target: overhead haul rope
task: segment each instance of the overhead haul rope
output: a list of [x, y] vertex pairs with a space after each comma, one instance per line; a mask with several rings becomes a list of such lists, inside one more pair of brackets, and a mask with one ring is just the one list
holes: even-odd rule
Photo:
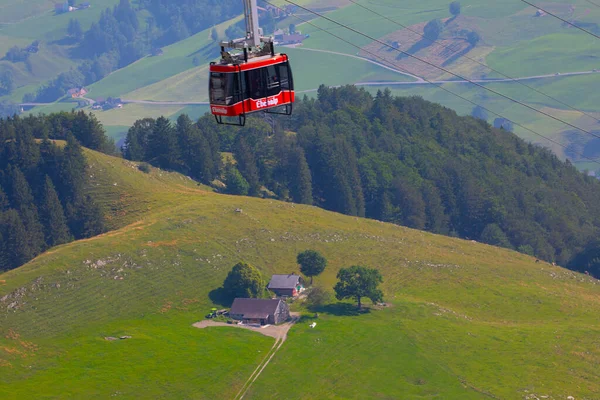
[[[499, 74], [504, 77], [529, 89], [550, 99], [564, 106], [580, 113], [600, 123], [600, 120], [592, 115], [585, 112], [558, 99], [547, 94], [542, 91], [524, 83], [519, 79], [510, 76], [498, 70], [465, 54], [463, 57]], [[355, 0], [347, 0], [352, 3], [376, 15], [393, 23], [418, 35], [431, 42], [448, 49], [453, 50], [451, 46], [445, 44], [438, 40], [432, 39], [427, 37], [418, 31], [411, 28], [371, 9], [362, 5]]]
[[324, 15], [297, 4], [290, 0], [285, 0], [286, 2], [296, 6], [304, 10], [312, 13], [328, 21], [345, 28], [357, 34], [369, 39], [382, 45], [419, 61], [430, 66], [438, 69], [464, 81], [466, 81], [478, 87], [488, 91], [517, 104], [564, 124], [568, 126], [600, 139], [600, 135], [594, 133], [577, 126], [536, 108], [495, 90], [478, 83], [470, 79], [453, 72], [445, 68], [402, 50], [369, 35], [347, 26]]
[[[422, 77], [421, 79], [434, 86], [473, 105], [478, 106], [496, 116], [510, 121], [515, 125], [560, 147], [567, 149], [569, 147], [538, 132], [519, 123], [511, 120], [501, 114], [479, 104], [465, 97], [426, 78]], [[372, 52], [363, 49], [359, 46], [349, 41], [322, 28], [306, 19], [292, 13], [295, 18], [314, 27], [320, 31], [322, 31], [366, 53], [371, 55], [376, 58], [383, 60], [385, 64], [390, 63], [378, 55]], [[599, 161], [586, 156], [581, 153], [573, 152], [575, 155], [594, 163], [600, 165]], [[311, 13], [322, 18], [321, 14], [297, 5], [291, 1], [285, 0], [287, 2]], [[262, 0], [266, 3], [283, 11], [285, 10], [267, 0]], [[406, 71], [392, 63], [395, 67], [395, 69], [406, 72]], [[355, 30], [352, 30], [362, 36], [370, 37]], [[335, 23], [343, 27], [344, 25], [336, 22]]]

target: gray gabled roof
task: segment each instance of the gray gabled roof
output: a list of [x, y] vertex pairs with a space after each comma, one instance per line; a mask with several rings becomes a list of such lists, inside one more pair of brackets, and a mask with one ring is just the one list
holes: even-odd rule
[[260, 316], [259, 318], [266, 318], [269, 314], [274, 314], [281, 300], [279, 299], [264, 299], [242, 298], [236, 298], [233, 303], [229, 314], [240, 314], [246, 316], [247, 314], [249, 318], [256, 318]]
[[293, 274], [278, 274], [274, 275], [273, 274], [268, 286], [269, 289], [294, 289], [299, 284], [300, 276]]

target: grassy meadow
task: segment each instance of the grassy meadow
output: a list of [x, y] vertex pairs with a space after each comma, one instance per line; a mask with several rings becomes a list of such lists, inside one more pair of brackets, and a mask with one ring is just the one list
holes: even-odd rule
[[[596, 280], [536, 260], [522, 254], [477, 243], [430, 234], [380, 222], [336, 214], [313, 207], [260, 199], [216, 194], [178, 174], [153, 169], [146, 175], [134, 163], [88, 151], [90, 192], [108, 212], [108, 226], [114, 230], [100, 236], [52, 248], [24, 266], [0, 276], [0, 397], [8, 399], [38, 398], [78, 397], [233, 398], [275, 341], [257, 333], [228, 327], [201, 330], [191, 327], [214, 305], [210, 292], [220, 286], [230, 267], [242, 260], [257, 266], [264, 275], [298, 271], [294, 256], [309, 247], [325, 254], [329, 266], [314, 282], [331, 288], [338, 268], [357, 264], [379, 268], [384, 277], [383, 290], [390, 307], [357, 314], [351, 304], [334, 302], [320, 309], [316, 329], [308, 328], [312, 312], [292, 328], [285, 343], [244, 397], [259, 399], [390, 398], [423, 399], [448, 398], [522, 398], [530, 394], [552, 398], [597, 398], [600, 390], [595, 367], [600, 360], [598, 322], [600, 286]], [[132, 339], [109, 341], [104, 337], [129, 335]]]

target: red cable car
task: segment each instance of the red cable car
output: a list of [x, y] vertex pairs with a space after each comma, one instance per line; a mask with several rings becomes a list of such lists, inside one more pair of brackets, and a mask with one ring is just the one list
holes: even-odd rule
[[[287, 54], [274, 54], [273, 38], [260, 36], [257, 24], [256, 0], [244, 0], [247, 31], [246, 38], [221, 43], [221, 61], [210, 63], [209, 89], [210, 105], [211, 112], [219, 124], [237, 125], [241, 126], [245, 125], [246, 114], [261, 111], [277, 114], [291, 115], [294, 98], [294, 90], [292, 72]], [[225, 47], [243, 50], [243, 53], [233, 54], [225, 51]], [[232, 123], [230, 117], [237, 118]]]

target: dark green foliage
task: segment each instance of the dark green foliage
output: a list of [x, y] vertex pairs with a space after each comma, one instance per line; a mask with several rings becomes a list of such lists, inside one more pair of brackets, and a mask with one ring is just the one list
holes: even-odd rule
[[502, 230], [497, 224], [493, 223], [494, 224], [488, 224], [483, 230], [481, 234], [480, 241], [488, 244], [501, 247], [510, 248], [512, 247], [506, 235]]
[[595, 240], [588, 245], [585, 249], [574, 257], [568, 264], [568, 268], [594, 276], [596, 279], [600, 279], [600, 242]]
[[303, 148], [298, 146], [291, 147], [288, 157], [286, 168], [287, 173], [289, 177], [289, 192], [294, 202], [301, 204], [312, 204], [312, 180], [310, 171]]
[[253, 196], [258, 195], [260, 186], [259, 181], [259, 174], [254, 155], [243, 136], [238, 136], [238, 140], [235, 146], [234, 153], [237, 164], [237, 168], [249, 185], [248, 195]]
[[0, 268], [6, 271], [23, 264], [35, 256], [36, 253], [30, 248], [26, 229], [17, 211], [12, 209], [0, 214], [0, 233], [4, 239], [2, 246], [4, 254], [0, 257], [5, 260], [6, 264], [0, 266]]
[[242, 3], [238, 1], [206, 0], [183, 0], [175, 2], [167, 0], [142, 0], [138, 3], [140, 8], [145, 9], [153, 15], [154, 30], [153, 28], [153, 40], [156, 45], [164, 46], [185, 38], [202, 30], [238, 15], [242, 12]]
[[42, 195], [42, 202], [40, 210], [40, 219], [44, 228], [46, 243], [49, 247], [65, 243], [71, 240], [69, 231], [63, 209], [50, 177], [46, 175]]
[[502, 129], [506, 131], [512, 132], [513, 130], [513, 124], [510, 120], [503, 118], [496, 118], [493, 122], [493, 126], [498, 129]]
[[432, 41], [434, 41], [438, 39], [443, 30], [443, 26], [442, 22], [438, 19], [435, 19], [430, 21], [425, 25], [424, 30], [424, 36], [428, 39]]
[[350, 266], [352, 267], [340, 269], [337, 275], [338, 282], [334, 288], [335, 293], [338, 300], [350, 298], [356, 300], [358, 304], [358, 308], [362, 307], [361, 299], [365, 297], [369, 298], [373, 303], [380, 302], [383, 298], [382, 290], [378, 289], [378, 285], [383, 282], [383, 278], [378, 270], [360, 266]]
[[[389, 91], [378, 92], [374, 97], [365, 91], [349, 86], [333, 89], [321, 86], [316, 99], [298, 99], [291, 119], [277, 119], [273, 127], [261, 119], [252, 116], [244, 129], [216, 125], [209, 114], [196, 123], [207, 143], [198, 146], [209, 148], [213, 161], [213, 177], [219, 177], [219, 152], [234, 152], [239, 168], [255, 165], [258, 171], [258, 187], [264, 186], [282, 199], [313, 204], [326, 209], [351, 215], [359, 215], [453, 236], [483, 241], [510, 248], [564, 265], [597, 235], [600, 224], [600, 182], [580, 173], [571, 164], [562, 162], [548, 150], [527, 143], [505, 130], [492, 129], [486, 122], [469, 117], [459, 117], [452, 111], [417, 97], [403, 98], [393, 97]], [[232, 165], [225, 172], [229, 193], [248, 194], [247, 182]]]
[[153, 129], [148, 138], [148, 145], [145, 159], [158, 167], [166, 169], [177, 169], [180, 165], [180, 149], [177, 140], [175, 131], [169, 120], [162, 116], [157, 119]]
[[479, 106], [475, 106], [472, 111], [471, 115], [475, 118], [480, 119], [486, 121], [489, 117], [488, 113], [487, 112], [483, 107]]
[[26, 49], [22, 49], [17, 46], [12, 46], [7, 52], [4, 57], [5, 59], [14, 63], [21, 62], [23, 62], [27, 60], [30, 54]]
[[213, 27], [211, 31], [211, 38], [214, 42], [218, 42], [219, 38], [218, 32], [217, 31], [215, 27]]
[[67, 32], [68, 35], [73, 38], [77, 41], [80, 41], [83, 37], [84, 33], [80, 23], [78, 19], [71, 18], [68, 25]]
[[472, 47], [476, 46], [476, 45], [480, 40], [481, 39], [479, 34], [478, 33], [474, 31], [470, 31], [467, 35], [467, 40]]
[[219, 141], [214, 132], [204, 133], [199, 126], [191, 121], [187, 115], [180, 115], [174, 128], [167, 118], [161, 117], [156, 120], [149, 118], [136, 121], [129, 130], [122, 149], [123, 156], [127, 159], [137, 161], [145, 161], [155, 166], [175, 170], [208, 184], [219, 174], [220, 165]]
[[138, 169], [143, 172], [146, 173], [150, 173], [151, 169], [151, 166], [147, 163], [143, 162], [138, 165]]
[[214, 169], [212, 151], [206, 138], [197, 126], [185, 113], [178, 117], [176, 129], [179, 148], [181, 155], [181, 166], [180, 170], [184, 173], [198, 180], [209, 184], [213, 178]]
[[314, 250], [305, 250], [297, 255], [297, 263], [300, 264], [300, 271], [306, 276], [310, 277], [310, 284], [312, 285], [314, 276], [317, 276], [323, 272], [327, 264], [327, 259], [318, 252]]
[[138, 161], [145, 160], [148, 144], [148, 139], [153, 131], [156, 121], [151, 118], [146, 118], [144, 119], [135, 121], [134, 125], [129, 130], [122, 148], [123, 156], [127, 159], [134, 161]]
[[238, 297], [245, 298], [261, 298], [264, 293], [264, 282], [260, 273], [257, 269], [249, 264], [242, 262], [238, 262], [228, 274], [223, 284], [223, 288], [225, 292], [231, 300]]
[[452, 15], [456, 17], [457, 16], [461, 13], [461, 5], [459, 1], [454, 1], [450, 3], [449, 7], [449, 11]]
[[[81, 146], [73, 134], [100, 147], [106, 140], [93, 141], [94, 135], [103, 135], [103, 131], [95, 120], [88, 119], [85, 114], [66, 114], [20, 118], [0, 119], [0, 235], [3, 240], [0, 244], [0, 269], [10, 269], [18, 267], [49, 247], [68, 242], [74, 238], [79, 239], [103, 232], [103, 214], [91, 198], [85, 194], [87, 182], [86, 162]], [[67, 145], [62, 149], [49, 140], [48, 136], [67, 138]], [[36, 142], [34, 134], [42, 138], [40, 143]]]
[[290, 34], [294, 34], [296, 31], [296, 25], [294, 23], [290, 23], [289, 28], [289, 32]]
[[225, 177], [226, 193], [230, 194], [239, 195], [247, 195], [249, 191], [250, 186], [243, 176], [235, 166], [229, 163], [226, 167]]
[[325, 288], [321, 286], [316, 286], [309, 289], [306, 299], [306, 306], [313, 308], [318, 308], [323, 306], [331, 302], [332, 298], [332, 293]]

